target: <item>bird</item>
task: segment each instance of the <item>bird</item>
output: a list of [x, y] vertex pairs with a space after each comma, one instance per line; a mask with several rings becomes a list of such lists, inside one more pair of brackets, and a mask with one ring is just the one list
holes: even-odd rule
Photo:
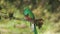
[[37, 34], [37, 30], [36, 26], [38, 26], [39, 30], [41, 28], [43, 23], [43, 19], [42, 18], [38, 19], [35, 19], [35, 17], [33, 13], [30, 9], [29, 7], [28, 7], [24, 9], [24, 13], [23, 13], [25, 17], [26, 20], [30, 22], [30, 25], [35, 34]]
[[32, 29], [33, 32], [34, 30], [34, 34], [37, 34], [36, 24], [34, 23], [35, 17], [31, 10], [30, 11], [29, 7], [28, 7], [24, 9], [24, 13], [23, 13], [25, 17], [26, 20], [30, 21], [30, 25]]

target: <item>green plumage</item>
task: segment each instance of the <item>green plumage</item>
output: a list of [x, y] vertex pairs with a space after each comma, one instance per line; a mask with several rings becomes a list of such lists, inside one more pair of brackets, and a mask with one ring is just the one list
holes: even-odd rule
[[28, 8], [27, 7], [24, 11], [24, 15], [28, 15], [30, 18], [35, 19], [35, 17], [31, 10]]
[[34, 25], [34, 34], [39, 34], [37, 33], [36, 24], [34, 24]]
[[[24, 11], [24, 15], [28, 15], [31, 19], [35, 20], [35, 17], [31, 10], [28, 8], [27, 7]], [[34, 22], [34, 34], [37, 34], [36, 24]], [[30, 24], [31, 26], [31, 23]]]

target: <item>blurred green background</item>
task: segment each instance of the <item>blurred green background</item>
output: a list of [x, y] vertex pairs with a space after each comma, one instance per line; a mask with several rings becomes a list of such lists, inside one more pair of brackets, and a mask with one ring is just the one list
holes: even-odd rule
[[1, 19], [0, 20], [0, 34], [34, 34], [34, 31], [33, 33], [30, 27], [30, 23], [27, 21], [20, 20], [10, 19], [12, 20], [8, 19], [10, 18], [6, 19], [3, 17], [9, 17], [9, 13], [11, 12], [15, 14], [12, 15], [17, 18], [24, 18], [24, 16], [23, 11], [25, 7], [30, 7], [30, 8], [34, 14], [36, 19], [43, 18], [44, 20], [42, 27], [39, 29], [37, 27], [38, 34], [57, 34], [55, 33], [60, 34], [60, 0], [0, 0], [0, 5], [2, 8], [2, 10], [0, 10]]

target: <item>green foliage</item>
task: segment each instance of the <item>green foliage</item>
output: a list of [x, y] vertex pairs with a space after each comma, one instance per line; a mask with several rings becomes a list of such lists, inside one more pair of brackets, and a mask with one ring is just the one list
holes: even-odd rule
[[[55, 12], [55, 14], [52, 14], [52, 11], [51, 10], [53, 10], [52, 7], [55, 7], [54, 11], [55, 11], [55, 9], [59, 9], [57, 7], [60, 6], [59, 1], [56, 1], [54, 0], [54, 5], [52, 4], [53, 3], [53, 1], [51, 1], [52, 3], [50, 4], [48, 3], [48, 1], [44, 4], [44, 6], [41, 8], [41, 6], [43, 4], [43, 1], [42, 4], [40, 5], [37, 4], [37, 8], [36, 9], [34, 8], [34, 10], [32, 12], [36, 14], [34, 14], [36, 17], [35, 18], [38, 18], [38, 17], [41, 18], [42, 17], [44, 19], [44, 23], [40, 29], [37, 28], [38, 32], [40, 34], [40, 33], [42, 34], [48, 30], [49, 31], [49, 28], [50, 30], [54, 30], [50, 28], [53, 28], [55, 26], [54, 24], [57, 24], [54, 22], [56, 16], [56, 18], [60, 16], [60, 13], [58, 13], [59, 15], [57, 15], [57, 13], [56, 13], [57, 11]], [[5, 19], [3, 16], [1, 17], [1, 20], [0, 20], [0, 29], [1, 29], [0, 32], [5, 32], [5, 33], [2, 33], [5, 34], [6, 33], [6, 34], [15, 34], [16, 32], [17, 34], [33, 34], [33, 32], [31, 31], [31, 29], [30, 29], [30, 22], [27, 21], [22, 21], [22, 20], [14, 20], [13, 18], [12, 20], [9, 20], [9, 18], [8, 19]], [[22, 14], [23, 13], [23, 10], [25, 7], [28, 6], [28, 7], [31, 6], [31, 3], [29, 5], [23, 4], [22, 2], [23, 2], [23, 0], [19, 0], [17, 1], [17, 0], [1, 0], [0, 5], [2, 7], [2, 10], [0, 10], [1, 11], [0, 14], [1, 14], [1, 12], [3, 12], [2, 15], [7, 16], [8, 17], [9, 16], [9, 12], [14, 12], [14, 15], [13, 16], [17, 18], [24, 18], [24, 15]], [[26, 28], [21, 28], [18, 26], [17, 28], [15, 25], [21, 25], [21, 24], [24, 24], [28, 26]], [[34, 0], [34, 1], [32, 0], [33, 1], [32, 4], [34, 4], [37, 3], [37, 0]], [[41, 0], [38, 0], [38, 3], [40, 4]], [[54, 25], [54, 26], [51, 26], [51, 25]], [[7, 32], [5, 32], [5, 30], [7, 31]], [[16, 8], [18, 7], [19, 9]], [[55, 2], [57, 3], [55, 4]], [[34, 11], [35, 9], [36, 11]], [[10, 31], [8, 31], [9, 29]], [[21, 5], [20, 2], [21, 2]], [[60, 21], [57, 19], [57, 20]], [[11, 1], [13, 1], [11, 2]], [[35, 2], [33, 3], [33, 2]], [[18, 5], [16, 6], [16, 5]], [[47, 10], [49, 10], [47, 11]], [[4, 30], [4, 29], [6, 29]], [[50, 1], [50, 0], [49, 0]], [[19, 2], [18, 1], [19, 1]], [[34, 5], [33, 5], [34, 6]], [[23, 8], [22, 8], [23, 7]], [[32, 8], [32, 7], [31, 7]], [[22, 12], [22, 13], [21, 13]], [[36, 12], [36, 13], [35, 12]], [[58, 23], [58, 22], [57, 23]], [[59, 22], [60, 23], [60, 22]], [[53, 23], [53, 24], [52, 24]], [[3, 30], [3, 31], [2, 30]], [[8, 33], [7, 33], [8, 32]]]

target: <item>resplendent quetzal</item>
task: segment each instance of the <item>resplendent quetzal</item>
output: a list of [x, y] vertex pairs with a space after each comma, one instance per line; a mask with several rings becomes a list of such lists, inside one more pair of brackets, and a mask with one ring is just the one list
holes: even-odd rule
[[24, 15], [26, 20], [29, 21], [30, 21], [30, 23], [31, 27], [35, 34], [37, 34], [37, 31], [36, 27], [37, 25], [39, 29], [42, 27], [43, 23], [44, 20], [42, 18], [36, 19], [35, 18], [34, 14], [32, 12], [29, 8], [25, 8], [24, 11]]
[[24, 9], [24, 11], [25, 19], [31, 22], [30, 24], [32, 29], [34, 32], [34, 34], [37, 34], [36, 24], [34, 23], [35, 19], [35, 17], [31, 10], [28, 8]]

